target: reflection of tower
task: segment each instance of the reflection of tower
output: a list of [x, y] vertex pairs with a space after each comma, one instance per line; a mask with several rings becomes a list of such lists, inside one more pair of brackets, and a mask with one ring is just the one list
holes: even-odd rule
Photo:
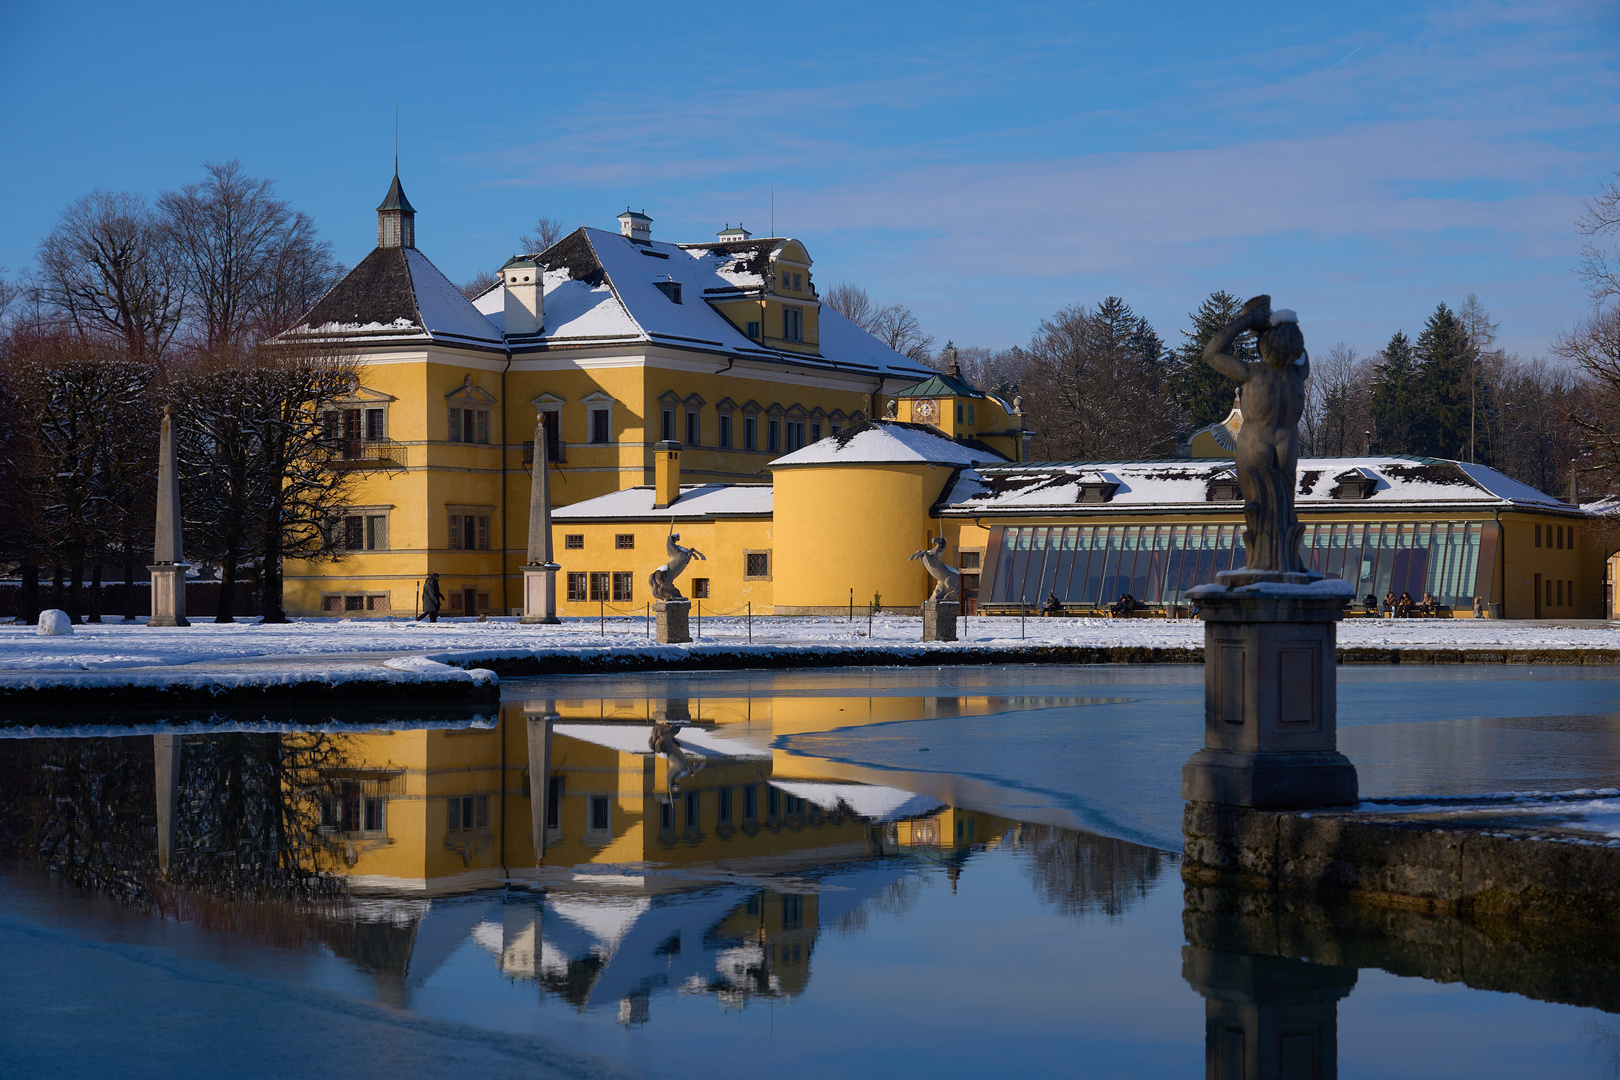
[[1191, 945], [1183, 947], [1183, 978], [1206, 999], [1206, 1080], [1334, 1080], [1337, 1076], [1336, 1003], [1352, 991], [1357, 978], [1356, 968], [1315, 964], [1290, 958], [1246, 955]]
[[527, 738], [532, 839], [534, 859], [537, 866], [543, 862], [546, 844], [546, 828], [549, 817], [548, 800], [550, 796], [551, 750], [554, 724], [558, 715], [553, 701], [547, 701], [539, 716], [529, 716], [527, 723]]
[[158, 859], [160, 872], [166, 878], [170, 868], [178, 807], [180, 774], [182, 762], [182, 735], [153, 735]]

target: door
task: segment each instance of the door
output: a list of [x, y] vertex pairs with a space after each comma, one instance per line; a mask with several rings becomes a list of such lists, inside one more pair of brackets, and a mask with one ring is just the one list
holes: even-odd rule
[[463, 613], [470, 616], [478, 614], [477, 607], [477, 592], [475, 588], [468, 588], [463, 590]]

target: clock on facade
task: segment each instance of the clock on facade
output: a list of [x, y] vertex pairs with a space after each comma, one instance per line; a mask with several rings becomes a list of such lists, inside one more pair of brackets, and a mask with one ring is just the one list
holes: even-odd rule
[[932, 400], [923, 399], [915, 403], [913, 413], [915, 417], [925, 422], [932, 421], [937, 414], [936, 405]]

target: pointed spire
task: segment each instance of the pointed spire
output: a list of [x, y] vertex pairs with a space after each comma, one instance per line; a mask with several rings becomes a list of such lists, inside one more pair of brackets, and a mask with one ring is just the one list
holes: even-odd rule
[[377, 209], [378, 217], [378, 247], [415, 248], [414, 224], [415, 210], [406, 196], [398, 175], [398, 163], [396, 154], [394, 175], [386, 196]]

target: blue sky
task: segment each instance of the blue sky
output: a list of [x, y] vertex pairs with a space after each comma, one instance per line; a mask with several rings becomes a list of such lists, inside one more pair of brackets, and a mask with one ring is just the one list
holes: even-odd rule
[[807, 241], [820, 283], [859, 282], [879, 301], [908, 303], [938, 340], [997, 347], [1023, 342], [1042, 318], [1066, 304], [1121, 294], [1173, 341], [1202, 296], [1221, 286], [1298, 309], [1309, 341], [1376, 349], [1398, 327], [1414, 333], [1435, 304], [1476, 292], [1500, 321], [1505, 346], [1532, 355], [1585, 311], [1571, 219], [1620, 164], [1620, 7], [1612, 3], [1308, 4], [709, 4], [37, 4], [0, 4], [1, 266], [19, 272], [64, 204], [94, 187], [155, 193], [198, 178], [203, 161], [237, 158], [312, 216], [348, 264], [374, 244], [374, 207], [387, 189], [399, 105], [401, 174], [418, 212], [418, 245], [455, 281], [500, 264], [538, 214], [610, 229], [627, 203], [649, 211], [656, 239], [697, 241], [740, 219], [755, 233], [775, 230]]

